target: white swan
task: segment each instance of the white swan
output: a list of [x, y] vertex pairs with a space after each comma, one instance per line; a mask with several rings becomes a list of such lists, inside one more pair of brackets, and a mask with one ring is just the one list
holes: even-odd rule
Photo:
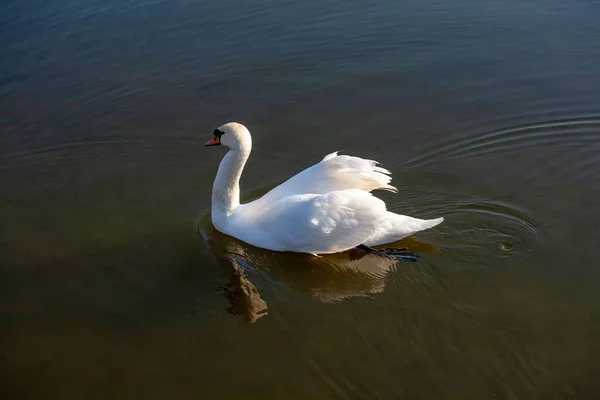
[[390, 172], [378, 166], [375, 161], [334, 153], [328, 155], [320, 162], [299, 173], [270, 191], [262, 197], [246, 204], [240, 204], [239, 182], [243, 168], [250, 154], [252, 141], [248, 128], [232, 121], [214, 130], [215, 137], [207, 142], [206, 146], [223, 145], [229, 148], [220, 165], [213, 185], [211, 211], [213, 224], [217, 230], [255, 246], [275, 251], [286, 251], [316, 254], [327, 254], [341, 252], [359, 246], [367, 251], [376, 251], [368, 247], [394, 242], [412, 234], [436, 226], [442, 222], [443, 218], [423, 220], [388, 212], [384, 202], [371, 194], [371, 190], [380, 189], [397, 192], [396, 188], [390, 185]]

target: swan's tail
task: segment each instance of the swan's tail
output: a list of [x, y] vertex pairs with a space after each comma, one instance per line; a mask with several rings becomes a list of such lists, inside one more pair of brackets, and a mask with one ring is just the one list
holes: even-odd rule
[[421, 224], [421, 227], [418, 231], [429, 229], [441, 224], [444, 220], [443, 216], [438, 218], [426, 220], [419, 220]]
[[370, 239], [366, 244], [372, 246], [383, 245], [397, 241], [421, 231], [429, 229], [438, 225], [444, 221], [443, 217], [427, 220], [419, 219], [408, 216], [396, 214], [388, 211], [386, 216], [391, 224], [390, 229], [382, 230], [372, 237]]

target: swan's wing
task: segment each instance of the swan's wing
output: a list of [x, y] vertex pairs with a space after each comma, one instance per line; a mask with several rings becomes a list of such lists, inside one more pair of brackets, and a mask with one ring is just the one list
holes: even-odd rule
[[328, 155], [320, 162], [304, 170], [272, 190], [265, 195], [270, 201], [298, 194], [322, 194], [340, 190], [359, 189], [368, 192], [377, 189], [387, 190], [397, 192], [396, 188], [390, 185], [391, 179], [389, 171], [379, 166], [376, 161], [345, 155], [338, 155], [338, 151]]
[[[308, 194], [285, 197], [271, 204], [267, 212], [258, 218], [248, 215], [249, 220], [243, 222], [243, 225], [251, 226], [260, 242], [252, 243], [272, 250], [303, 252], [317, 254], [341, 252], [364, 243], [381, 229], [391, 229], [391, 224], [386, 217], [386, 207], [383, 201], [362, 190], [352, 189], [320, 194]], [[247, 241], [251, 243], [253, 238], [249, 237]]]

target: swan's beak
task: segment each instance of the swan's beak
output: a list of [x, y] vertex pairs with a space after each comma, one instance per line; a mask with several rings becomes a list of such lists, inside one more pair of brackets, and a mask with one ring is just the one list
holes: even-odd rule
[[215, 136], [214, 138], [206, 142], [205, 146], [212, 146], [219, 145], [221, 144], [220, 140], [218, 136]]

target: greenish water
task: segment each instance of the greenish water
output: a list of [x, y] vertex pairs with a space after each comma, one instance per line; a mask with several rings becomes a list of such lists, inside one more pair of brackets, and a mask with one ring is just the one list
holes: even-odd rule
[[[28, 0], [3, 2], [0, 11], [0, 394], [7, 399], [199, 398], [204, 399], [442, 399], [590, 399], [599, 397], [600, 349], [600, 221], [600, 8], [594, 1], [507, 1], [310, 2], [66, 1], [57, 3]], [[378, 193], [392, 211], [422, 218], [446, 216], [444, 224], [402, 242], [423, 256], [418, 263], [403, 263], [350, 253], [318, 258], [260, 250], [213, 231], [209, 216], [211, 184], [224, 149], [204, 147], [214, 128], [232, 119], [248, 125], [255, 145], [242, 179], [243, 198], [253, 199], [335, 150], [377, 160], [391, 170], [400, 194]]]

